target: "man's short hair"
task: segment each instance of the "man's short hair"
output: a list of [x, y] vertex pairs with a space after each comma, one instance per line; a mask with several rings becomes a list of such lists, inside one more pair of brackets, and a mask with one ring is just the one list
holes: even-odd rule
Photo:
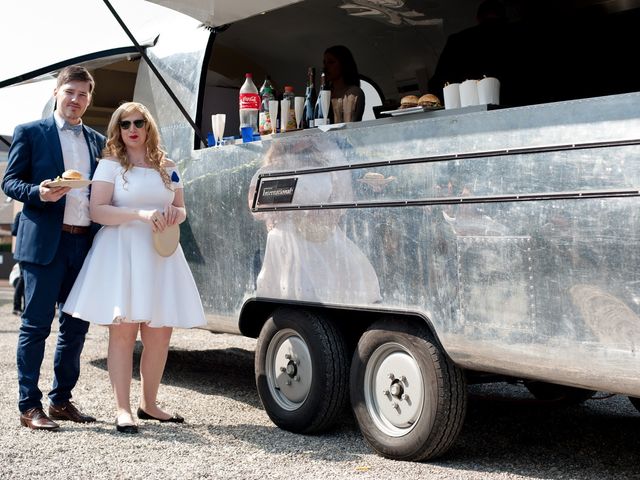
[[68, 66], [61, 70], [57, 78], [57, 88], [59, 88], [63, 85], [71, 81], [89, 82], [90, 86], [89, 92], [93, 93], [95, 82], [92, 76], [86, 68], [78, 65], [72, 65]]

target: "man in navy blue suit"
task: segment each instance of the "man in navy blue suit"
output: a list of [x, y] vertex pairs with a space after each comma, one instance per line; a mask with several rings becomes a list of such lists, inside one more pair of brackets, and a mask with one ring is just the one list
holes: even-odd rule
[[45, 342], [50, 333], [56, 306], [64, 303], [89, 250], [93, 233], [89, 212], [89, 188], [47, 187], [47, 183], [69, 169], [78, 170], [84, 178], [91, 178], [105, 141], [104, 136], [82, 124], [81, 118], [91, 101], [95, 83], [93, 77], [83, 66], [69, 66], [60, 71], [54, 93], [56, 109], [52, 116], [16, 127], [9, 152], [7, 169], [2, 182], [3, 191], [10, 197], [24, 203], [16, 240], [15, 258], [20, 262], [25, 284], [25, 302], [17, 349], [20, 421], [22, 425], [33, 429], [56, 430], [60, 426], [53, 420], [67, 420], [84, 423], [95, 421], [93, 417], [83, 414], [71, 401], [72, 391], [79, 377], [81, 353], [89, 324], [61, 312], [58, 338], [54, 358], [54, 381], [49, 396], [49, 416], [44, 412], [38, 382], [45, 349]]

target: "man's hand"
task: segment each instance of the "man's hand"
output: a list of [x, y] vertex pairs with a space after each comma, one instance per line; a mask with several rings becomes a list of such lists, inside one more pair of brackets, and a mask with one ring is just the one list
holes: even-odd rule
[[44, 180], [39, 186], [39, 191], [40, 199], [44, 202], [56, 202], [66, 194], [70, 191], [70, 187], [46, 187], [45, 184], [51, 182], [51, 180]]

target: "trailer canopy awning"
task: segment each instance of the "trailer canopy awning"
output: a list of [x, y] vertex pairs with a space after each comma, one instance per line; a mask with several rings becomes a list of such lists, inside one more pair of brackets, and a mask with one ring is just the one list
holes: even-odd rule
[[[0, 31], [0, 44], [3, 48], [0, 64], [0, 88], [22, 82], [56, 70], [65, 64], [85, 62], [89, 60], [134, 50], [131, 42], [102, 0], [10, 0], [2, 4], [3, 27]], [[176, 12], [142, 0], [110, 0], [141, 45], [151, 45], [160, 30], [158, 26], [175, 18]]]
[[297, 3], [302, 0], [271, 0], [249, 1], [227, 0], [149, 0], [149, 1], [175, 10], [192, 17], [200, 21], [207, 26], [212, 27], [224, 25], [292, 4]]
[[[0, 44], [4, 47], [0, 60], [0, 134], [5, 138], [11, 136], [15, 125], [41, 117], [45, 104], [52, 96], [55, 83], [54, 74], [66, 65], [80, 63], [93, 68], [135, 55], [137, 50], [102, 0], [10, 0], [2, 4], [3, 27], [0, 31]], [[178, 12], [143, 0], [109, 0], [143, 48], [153, 46], [160, 31], [174, 24]]]

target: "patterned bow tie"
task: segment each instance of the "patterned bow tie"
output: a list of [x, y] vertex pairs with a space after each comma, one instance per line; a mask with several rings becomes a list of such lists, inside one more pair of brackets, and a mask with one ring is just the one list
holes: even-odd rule
[[82, 124], [80, 123], [76, 125], [73, 125], [65, 121], [63, 127], [62, 125], [62, 130], [69, 130], [73, 132], [76, 136], [79, 136], [82, 132]]

